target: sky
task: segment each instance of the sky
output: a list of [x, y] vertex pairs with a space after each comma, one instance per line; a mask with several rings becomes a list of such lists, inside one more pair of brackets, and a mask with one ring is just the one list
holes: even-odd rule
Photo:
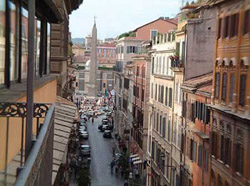
[[125, 32], [133, 30], [142, 25], [152, 21], [160, 17], [175, 17], [180, 10], [182, 0], [83, 0], [83, 2], [78, 9], [72, 12], [70, 16], [70, 30], [72, 34], [72, 38], [80, 37], [82, 38], [90, 34], [93, 26], [95, 16], [97, 17], [96, 20], [98, 39], [102, 39], [106, 38], [115, 37]]

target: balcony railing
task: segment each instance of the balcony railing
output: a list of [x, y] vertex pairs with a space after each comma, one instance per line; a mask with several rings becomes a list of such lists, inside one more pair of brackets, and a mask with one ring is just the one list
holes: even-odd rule
[[3, 150], [5, 155], [1, 157], [0, 153], [0, 158], [5, 160], [0, 163], [0, 185], [32, 185], [51, 185], [52, 178], [53, 144], [53, 138], [54, 130], [53, 126], [55, 105], [40, 103], [34, 103], [33, 126], [33, 142], [32, 148], [28, 156], [25, 156], [25, 134], [27, 111], [27, 103], [0, 103], [0, 117], [1, 125], [7, 130], [0, 133], [5, 140], [2, 144], [5, 144]]

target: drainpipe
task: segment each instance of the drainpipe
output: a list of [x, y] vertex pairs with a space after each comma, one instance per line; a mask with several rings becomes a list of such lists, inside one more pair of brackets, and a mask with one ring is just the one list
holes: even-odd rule
[[35, 1], [33, 0], [29, 0], [28, 3], [28, 31], [29, 35], [28, 42], [28, 60], [27, 89], [27, 112], [26, 129], [25, 148], [25, 159], [26, 161], [31, 150], [32, 144], [32, 136], [33, 116], [33, 99], [34, 81], [33, 83], [34, 77], [34, 32], [35, 12]]

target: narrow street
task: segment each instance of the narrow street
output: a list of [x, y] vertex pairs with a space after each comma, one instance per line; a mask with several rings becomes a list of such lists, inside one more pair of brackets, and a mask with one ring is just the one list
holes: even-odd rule
[[124, 179], [120, 177], [122, 175], [116, 176], [115, 173], [111, 174], [110, 167], [110, 163], [112, 160], [112, 147], [114, 147], [115, 146], [114, 139], [111, 139], [103, 138], [103, 133], [98, 130], [98, 126], [101, 122], [102, 118], [106, 117], [104, 116], [99, 116], [95, 121], [93, 125], [90, 121], [88, 124], [89, 139], [89, 143], [91, 147], [91, 170], [90, 168], [91, 176], [91, 185], [94, 186], [122, 186], [124, 182]]

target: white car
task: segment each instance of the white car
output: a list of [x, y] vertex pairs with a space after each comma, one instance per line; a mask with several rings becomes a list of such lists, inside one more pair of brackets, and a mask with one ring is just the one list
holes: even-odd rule
[[80, 137], [82, 137], [84, 139], [88, 139], [89, 136], [87, 132], [85, 131], [80, 131]]

